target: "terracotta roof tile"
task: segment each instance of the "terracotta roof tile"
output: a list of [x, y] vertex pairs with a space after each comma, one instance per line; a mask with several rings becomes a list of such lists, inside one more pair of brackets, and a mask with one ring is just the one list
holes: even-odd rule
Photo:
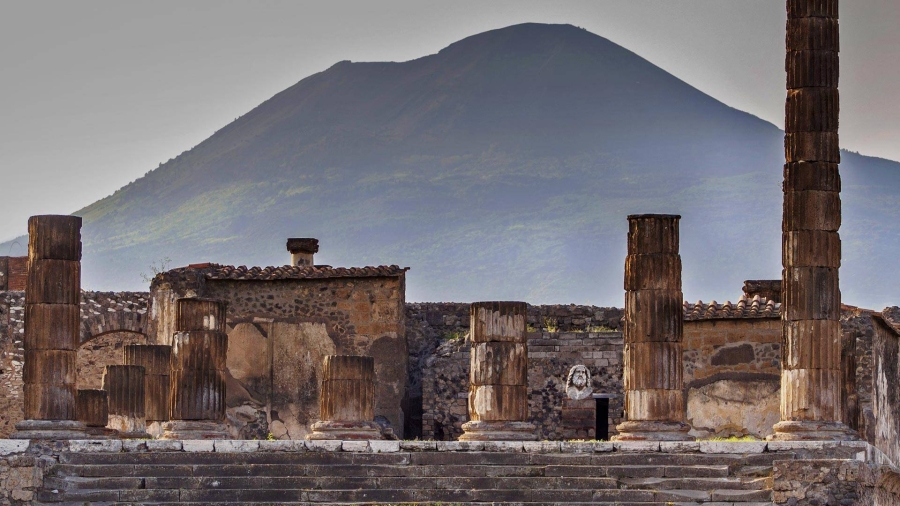
[[279, 266], [259, 267], [233, 266], [214, 264], [210, 264], [202, 268], [205, 278], [213, 280], [274, 280], [307, 279], [378, 277], [395, 277], [403, 275], [409, 268], [402, 268], [396, 265], [384, 266], [350, 267], [352, 268], [324, 266], [293, 266], [289, 265]]
[[694, 321], [716, 319], [765, 318], [780, 318], [781, 304], [757, 295], [752, 298], [742, 296], [736, 304], [730, 301], [720, 304], [715, 301], [707, 303], [700, 301], [694, 303], [684, 302], [684, 321]]

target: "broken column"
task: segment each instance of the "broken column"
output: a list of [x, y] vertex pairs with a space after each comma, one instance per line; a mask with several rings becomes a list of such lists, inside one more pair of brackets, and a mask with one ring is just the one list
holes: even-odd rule
[[291, 255], [291, 265], [296, 266], [314, 266], [314, 254], [318, 252], [319, 248], [318, 239], [310, 238], [289, 238], [287, 241], [287, 248]]
[[225, 423], [225, 368], [227, 351], [226, 316], [225, 304], [220, 301], [201, 299], [177, 299], [176, 304], [176, 331], [173, 337], [170, 377], [169, 421], [163, 424], [163, 439], [225, 439], [229, 437]]
[[104, 390], [88, 389], [86, 390], [77, 390], [76, 408], [77, 420], [85, 424], [89, 436], [95, 438], [117, 438], [119, 434], [116, 430], [107, 428], [109, 411], [108, 408], [108, 393]]
[[145, 373], [145, 401], [147, 429], [151, 434], [157, 435], [161, 433], [161, 423], [169, 420], [170, 375], [172, 347], [164, 345], [127, 345], [124, 349], [124, 364], [129, 365], [143, 366]]
[[380, 427], [374, 422], [375, 386], [375, 375], [374, 358], [361, 356], [339, 356], [329, 355], [324, 358], [323, 367], [323, 377], [320, 394], [320, 416], [321, 420], [311, 425], [312, 432], [306, 436], [308, 440], [382, 439]]
[[10, 437], [24, 439], [69, 439], [86, 437], [84, 424], [76, 420], [76, 351], [79, 344], [80, 328], [80, 300], [81, 218], [74, 216], [47, 216], [32, 216], [28, 221], [29, 235], [29, 249], [25, 301], [24, 378], [24, 420], [16, 425], [17, 431]]
[[694, 439], [686, 433], [691, 429], [685, 422], [685, 410], [682, 357], [683, 321], [683, 299], [681, 279], [681, 261], [679, 253], [679, 215], [651, 215], [629, 215], [628, 247], [625, 269], [624, 383], [625, 391], [625, 421], [617, 426], [619, 434], [613, 439], [624, 440], [673, 441]]
[[781, 421], [774, 426], [775, 433], [771, 438], [777, 440], [830, 440], [852, 438], [852, 433], [842, 421], [840, 296], [838, 274], [841, 257], [839, 230], [841, 219], [838, 130], [839, 110], [838, 78], [839, 74], [838, 0], [787, 0], [786, 68], [788, 89], [786, 105], [783, 228], [783, 319]]
[[464, 433], [458, 439], [466, 441], [536, 440], [535, 426], [528, 421], [527, 350], [526, 322], [527, 318], [527, 304], [523, 302], [475, 302], [470, 307], [470, 327], [472, 347], [470, 354], [470, 385], [468, 403], [470, 421], [462, 425]]
[[108, 395], [108, 419], [107, 428], [117, 430], [121, 438], [149, 438], [146, 428], [145, 387], [145, 372], [143, 367], [132, 365], [110, 365], [105, 368], [101, 384]]

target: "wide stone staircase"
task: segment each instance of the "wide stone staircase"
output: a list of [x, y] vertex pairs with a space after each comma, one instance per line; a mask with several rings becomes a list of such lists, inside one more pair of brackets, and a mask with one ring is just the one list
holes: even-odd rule
[[[59, 454], [58, 463], [49, 468], [37, 497], [39, 503], [102, 504], [124, 503], [143, 504], [442, 504], [617, 504], [640, 505], [661, 504], [772, 505], [771, 480], [773, 461], [797, 458], [796, 451], [764, 451], [738, 453], [742, 447], [728, 446], [729, 453], [675, 452], [649, 451], [606, 443], [573, 445], [561, 450], [558, 443], [547, 452], [525, 450], [521, 447], [485, 449], [448, 442], [439, 452], [431, 441], [418, 446], [397, 442], [382, 448], [345, 446], [308, 448], [303, 442], [215, 442], [200, 442], [209, 445], [208, 451], [185, 451], [189, 442], [179, 451], [123, 451], [70, 451]], [[477, 451], [451, 451], [455, 448]]]

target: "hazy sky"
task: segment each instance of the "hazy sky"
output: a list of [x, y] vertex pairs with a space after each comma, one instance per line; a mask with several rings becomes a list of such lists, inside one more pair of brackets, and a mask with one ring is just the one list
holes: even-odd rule
[[[67, 214], [104, 197], [208, 137], [213, 132], [288, 86], [341, 60], [366, 61], [403, 61], [433, 53], [468, 35], [523, 22], [571, 23], [622, 45], [727, 104], [782, 126], [784, 96], [784, 0], [753, 0], [425, 1], [421, 0], [299, 1], [14, 1], [0, 1], [0, 241], [25, 232], [29, 214]], [[843, 0], [841, 7], [842, 45], [842, 146], [866, 154], [900, 161], [900, 0]]]

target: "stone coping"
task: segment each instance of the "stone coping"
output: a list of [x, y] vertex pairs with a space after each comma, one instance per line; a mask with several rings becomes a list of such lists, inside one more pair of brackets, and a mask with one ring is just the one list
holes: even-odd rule
[[177, 440], [126, 439], [122, 440], [81, 440], [59, 441], [0, 440], [0, 456], [26, 453], [30, 448], [35, 451], [95, 453], [144, 452], [249, 453], [258, 452], [348, 452], [371, 453], [426, 452], [456, 452], [559, 453], [563, 454], [617, 452], [644, 453], [694, 453], [739, 455], [808, 450], [823, 450], [840, 447], [858, 448], [857, 459], [887, 465], [892, 464], [878, 449], [863, 441], [733, 442], [706, 441], [678, 442], [629, 441], [625, 442], [563, 441], [516, 442], [422, 441], [356, 440], [318, 440], [314, 441], [292, 440], [261, 441], [257, 440]]

